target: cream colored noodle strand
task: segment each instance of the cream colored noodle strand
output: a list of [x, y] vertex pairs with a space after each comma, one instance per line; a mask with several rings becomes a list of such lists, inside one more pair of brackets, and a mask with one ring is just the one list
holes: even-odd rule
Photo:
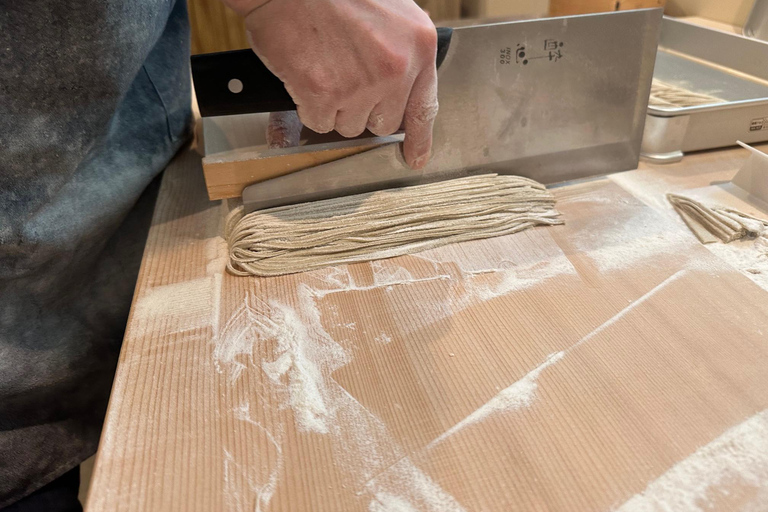
[[663, 107], [689, 107], [706, 105], [723, 103], [724, 100], [705, 94], [693, 92], [679, 87], [673, 86], [657, 80], [653, 80], [650, 98], [649, 105]]
[[768, 228], [768, 221], [754, 217], [743, 212], [730, 208], [706, 205], [690, 197], [669, 193], [667, 198], [677, 212], [702, 243], [709, 243], [717, 239], [725, 243], [744, 238], [757, 238], [765, 235]]
[[229, 248], [228, 271], [235, 275], [273, 276], [312, 270], [335, 265], [394, 257], [454, 243], [512, 234], [535, 226], [561, 224], [552, 194], [542, 185], [527, 178], [486, 174], [435, 183], [268, 209], [244, 215], [242, 206], [232, 210], [226, 221], [225, 234]]

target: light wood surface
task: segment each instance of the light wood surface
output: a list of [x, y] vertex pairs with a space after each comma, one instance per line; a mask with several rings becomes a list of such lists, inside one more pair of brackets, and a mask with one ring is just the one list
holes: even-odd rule
[[235, 150], [210, 156], [203, 158], [203, 168], [209, 199], [214, 200], [240, 197], [246, 187], [255, 183], [286, 174], [327, 163], [372, 149], [388, 141], [393, 142], [391, 137], [378, 138], [308, 146], [302, 146], [277, 150], [256, 149], [246, 150]]
[[667, 13], [672, 16], [695, 16], [711, 20], [738, 27], [742, 27], [746, 21], [750, 11], [756, 0], [668, 0], [667, 5]]
[[668, 212], [652, 208], [666, 190], [702, 186], [730, 177], [747, 154], [743, 149], [686, 156], [682, 163], [667, 167], [642, 166], [639, 171], [554, 189], [566, 226], [531, 230], [517, 235], [451, 246], [411, 256], [276, 278], [236, 278], [226, 274], [222, 222], [231, 204], [207, 201], [198, 155], [183, 153], [166, 172], [146, 250], [92, 480], [87, 510], [380, 511], [637, 510], [643, 500], [672, 500], [669, 510], [691, 510], [694, 503], [716, 510], [763, 510], [768, 502], [768, 342], [768, 293], [704, 248]]
[[243, 18], [229, 8], [225, 7], [221, 0], [188, 0], [188, 5], [191, 29], [191, 54], [195, 54], [216, 52], [248, 48], [249, 44], [246, 38]]
[[543, 17], [547, 15], [549, 7], [549, 0], [517, 0], [513, 1], [505, 0], [463, 0], [462, 5], [462, 11], [464, 15], [469, 18], [501, 18], [514, 17], [521, 18]]
[[[245, 27], [243, 19], [233, 11], [225, 6], [221, 0], [188, 0], [189, 13], [191, 28], [191, 46], [192, 54], [207, 53], [240, 49], [249, 47], [245, 34]], [[438, 21], [457, 19], [461, 17], [461, 0], [420, 0], [416, 2], [428, 12], [433, 20]]]
[[550, 0], [550, 16], [559, 16], [583, 14], [600, 12], [624, 10], [657, 7], [664, 7], [667, 0]]
[[461, 17], [461, 0], [416, 0], [416, 3], [429, 13], [432, 20], [439, 21], [458, 19]]

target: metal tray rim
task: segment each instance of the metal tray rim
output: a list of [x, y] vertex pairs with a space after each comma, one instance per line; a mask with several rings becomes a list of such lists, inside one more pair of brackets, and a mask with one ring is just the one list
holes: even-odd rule
[[648, 105], [648, 114], [660, 117], [672, 117], [695, 114], [705, 112], [713, 112], [721, 110], [726, 110], [736, 108], [757, 106], [768, 105], [768, 97], [747, 100], [735, 101], [706, 105], [687, 107], [666, 108]]

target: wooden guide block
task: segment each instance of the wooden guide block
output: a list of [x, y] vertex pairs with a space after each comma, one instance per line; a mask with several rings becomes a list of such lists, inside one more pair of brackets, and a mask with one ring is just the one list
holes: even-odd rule
[[270, 150], [266, 143], [267, 114], [241, 115], [203, 118], [204, 157], [202, 163], [209, 200], [232, 198], [241, 196], [244, 188], [252, 184], [289, 173], [330, 162], [375, 148], [381, 145], [402, 141], [402, 136], [377, 137], [372, 136], [346, 140], [335, 134], [311, 134], [302, 138], [301, 145], [296, 147]]

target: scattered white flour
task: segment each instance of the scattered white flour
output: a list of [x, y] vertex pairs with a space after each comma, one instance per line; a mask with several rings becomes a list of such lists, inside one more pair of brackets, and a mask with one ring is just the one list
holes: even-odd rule
[[745, 240], [735, 241], [728, 244], [718, 243], [706, 244], [705, 247], [722, 260], [738, 270], [762, 288], [768, 291], [768, 245], [765, 238], [754, 240]]
[[236, 463], [232, 454], [227, 450], [223, 448], [224, 458], [224, 485], [226, 492], [224, 495], [229, 509], [240, 511], [243, 510], [243, 498], [240, 492], [241, 487], [235, 482], [236, 478], [243, 478], [242, 468]]
[[214, 273], [212, 276], [213, 283], [211, 315], [211, 322], [214, 338], [219, 336], [220, 328], [221, 295], [223, 283], [223, 273]]
[[208, 239], [205, 246], [205, 255], [207, 263], [206, 270], [209, 275], [217, 273], [222, 274], [226, 269], [226, 265], [229, 258], [229, 253], [226, 240], [220, 236], [216, 236], [216, 237]]
[[334, 425], [331, 430], [331, 446], [335, 463], [345, 468], [350, 485], [355, 489], [360, 490], [373, 478], [386, 467], [404, 456], [403, 450], [395, 442], [383, 422], [364, 407], [342, 387], [331, 380], [328, 384], [328, 401], [336, 412]]
[[581, 231], [573, 241], [574, 246], [589, 257], [601, 273], [630, 268], [642, 262], [653, 263], [655, 259], [662, 256], [666, 258], [679, 258], [682, 265], [689, 259], [687, 255], [691, 242], [685, 227], [669, 221], [669, 219], [648, 208], [641, 208], [638, 213], [628, 219], [603, 220], [612, 223], [594, 231], [587, 230]]
[[[559, 275], [568, 274], [576, 275], [576, 271], [567, 258], [563, 256], [548, 261], [538, 262], [527, 266], [513, 267], [505, 269], [491, 269], [456, 275], [456, 268], [450, 269], [455, 273], [451, 276], [448, 270], [450, 263], [439, 263], [436, 272], [441, 273], [436, 277], [427, 277], [396, 283], [400, 285], [413, 285], [437, 280], [446, 282], [443, 287], [424, 288], [425, 298], [414, 305], [410, 311], [402, 313], [406, 319], [397, 326], [400, 335], [407, 335], [412, 332], [418, 331], [451, 317], [460, 312], [483, 302], [516, 292], [535, 287]], [[372, 289], [377, 287], [356, 287], [352, 289], [361, 290]], [[323, 291], [322, 296], [335, 292]], [[377, 339], [377, 341], [386, 341], [386, 339]]]
[[613, 204], [617, 201], [615, 195], [606, 193], [605, 189], [601, 189], [599, 190], [591, 190], [589, 193], [581, 195], [558, 199], [558, 205], [579, 203], [600, 204]]
[[408, 270], [402, 267], [389, 265], [379, 261], [371, 261], [370, 265], [373, 272], [373, 280], [375, 286], [385, 286], [407, 282], [413, 282], [414, 278]]
[[[308, 273], [314, 287], [300, 285], [294, 290], [296, 297], [288, 303], [257, 303], [249, 296], [220, 330], [215, 340], [214, 361], [219, 371], [226, 372], [232, 382], [236, 382], [244, 369], [263, 371], [264, 392], [276, 399], [276, 403], [293, 411], [295, 425], [279, 425], [287, 429], [324, 434], [345, 487], [369, 498], [368, 512], [458, 512], [464, 510], [461, 504], [414, 464], [381, 421], [331, 378], [331, 373], [348, 362], [352, 352], [345, 350], [345, 340], [336, 341], [324, 330], [317, 302], [329, 294], [397, 287], [446, 279], [447, 297], [425, 306], [424, 322], [434, 322], [475, 304], [536, 286], [556, 276], [577, 273], [569, 259], [561, 254], [538, 261], [511, 262], [490, 251], [488, 259], [476, 254], [464, 255], [460, 244], [412, 256], [432, 263], [434, 271], [429, 277], [412, 270], [416, 275], [390, 261], [371, 263], [373, 285], [358, 286], [347, 266], [332, 267]], [[621, 311], [567, 350], [551, 355], [539, 366], [496, 396], [431, 443], [436, 444], [467, 426], [481, 421], [493, 414], [530, 406], [536, 398], [539, 376], [545, 369], [561, 360], [568, 352], [609, 327], [661, 289], [684, 274], [681, 270]], [[674, 251], [675, 236], [666, 238], [663, 228], [648, 223], [648, 218], [640, 218], [633, 224], [617, 227], [607, 251], [585, 239], [585, 251], [601, 270], [611, 270]], [[283, 436], [264, 431], [281, 455], [266, 477], [262, 469], [258, 479], [247, 477], [248, 486], [234, 487], [233, 493], [250, 489], [257, 511], [267, 506], [275, 491], [281, 470]], [[220, 266], [221, 243], [214, 238], [206, 248], [210, 272], [217, 273]], [[230, 449], [225, 455], [225, 476], [243, 470]], [[630, 501], [662, 496], [653, 482], [643, 494]], [[236, 419], [259, 425], [249, 417], [247, 402], [235, 414]], [[275, 357], [267, 361], [258, 350], [275, 346]], [[393, 341], [390, 334], [382, 333], [375, 337], [376, 342], [385, 344]], [[326, 324], [333, 314], [331, 305], [325, 305]], [[333, 325], [346, 325], [345, 320], [337, 314]], [[624, 512], [657, 508], [622, 508]], [[486, 242], [504, 244], [503, 238]], [[195, 291], [187, 296], [201, 295]]]
[[301, 431], [328, 432], [326, 421], [329, 414], [320, 390], [323, 380], [320, 371], [310, 356], [306, 353], [308, 349], [304, 342], [308, 339], [306, 330], [294, 311], [280, 304], [272, 303], [272, 318], [265, 318], [260, 325], [266, 335], [277, 339], [279, 355], [274, 362], [262, 362], [262, 368], [275, 382], [279, 382], [286, 375], [291, 407], [295, 414], [297, 423]]
[[710, 498], [718, 496], [728, 496], [734, 487], [746, 487], [755, 491], [750, 503], [744, 504], [742, 510], [765, 510], [768, 505], [765, 500], [768, 492], [768, 409], [728, 430], [710, 443], [702, 447], [649, 484], [643, 492], [635, 496], [618, 508], [618, 512], [702, 512], [712, 509]]
[[643, 170], [641, 171], [631, 171], [612, 174], [608, 176], [609, 180], [617, 184], [636, 198], [657, 211], [661, 212], [666, 210], [670, 215], [676, 215], [666, 199], [666, 194], [672, 191], [669, 183], [652, 173]]
[[[280, 303], [261, 304], [248, 297], [223, 328], [214, 348], [214, 357], [219, 370], [228, 372], [234, 381], [247, 366], [261, 368], [273, 389], [264, 391], [276, 397], [287, 395], [286, 405], [293, 409], [297, 430], [322, 433], [328, 436], [335, 464], [345, 469], [344, 478], [348, 485], [362, 493], [386, 492], [418, 505], [416, 510], [439, 511], [458, 511], [463, 509], [451, 505], [456, 502], [417, 468], [402, 461], [405, 454], [381, 420], [367, 410], [343, 388], [330, 377], [331, 372], [348, 362], [347, 352], [323, 330], [315, 300], [318, 294], [306, 285], [297, 287], [298, 302], [295, 309]], [[267, 505], [276, 487], [282, 460], [282, 455], [267, 482], [263, 479], [248, 485], [257, 497], [257, 510]], [[260, 365], [251, 358], [235, 357], [249, 354], [268, 341], [277, 345], [277, 357]], [[248, 414], [249, 403], [235, 411], [235, 418], [255, 424]], [[231, 459], [225, 469], [229, 472], [242, 471]], [[276, 439], [264, 431], [282, 450], [282, 436]], [[287, 393], [278, 392], [287, 388]]]
[[[235, 418], [257, 427], [266, 436], [275, 452], [277, 462], [272, 468], [267, 465], [272, 458], [265, 454], [254, 454], [249, 451], [254, 449], [252, 445], [247, 446], [249, 452], [246, 458], [247, 463], [241, 464], [236, 461], [234, 455], [224, 447], [224, 474], [225, 496], [228, 501], [228, 510], [247, 511], [253, 510], [253, 496], [249, 496], [244, 500], [240, 493], [241, 486], [237, 483], [236, 478], [245, 479], [247, 486], [255, 496], [255, 511], [260, 512], [263, 507], [267, 507], [276, 489], [279, 475], [283, 466], [283, 457], [281, 443], [264, 427], [250, 417], [249, 404], [245, 403], [234, 410]], [[259, 467], [255, 467], [254, 460]]]
[[[260, 429], [272, 445], [277, 455], [277, 463], [273, 468], [269, 468], [269, 476], [266, 483], [249, 481], [249, 486], [256, 494], [256, 512], [261, 512], [262, 506], [267, 507], [277, 488], [277, 480], [283, 467], [283, 453], [282, 444], [260, 423], [251, 419], [250, 412], [250, 407], [247, 403], [235, 409], [235, 418], [255, 426]], [[259, 457], [262, 467], [269, 458], [269, 457]], [[225, 484], [230, 481], [225, 477]], [[227, 459], [232, 459], [231, 455]], [[225, 475], [226, 477], [226, 468], [225, 466]]]
[[299, 291], [302, 305], [301, 316], [291, 307], [275, 302], [253, 305], [249, 295], [223, 329], [214, 349], [214, 359], [221, 371], [221, 364], [225, 365], [230, 373], [230, 382], [235, 382], [246, 366], [235, 358], [240, 355], [252, 355], [255, 345], [273, 341], [277, 343], [277, 358], [273, 361], [262, 361], [261, 368], [276, 383], [287, 386], [289, 402], [300, 430], [322, 433], [328, 433], [328, 420], [332, 413], [325, 404], [325, 382], [323, 371], [330, 373], [347, 362], [347, 355], [322, 327], [317, 309], [312, 299], [310, 289], [303, 284]]
[[369, 504], [368, 508], [369, 512], [420, 512], [408, 502], [400, 497], [384, 492], [377, 493]]
[[151, 321], [155, 318], [161, 318], [165, 321], [174, 322], [164, 330], [173, 333], [200, 328], [211, 325], [215, 335], [218, 329], [222, 275], [227, 262], [226, 243], [220, 236], [206, 241], [204, 250], [208, 264], [208, 276], [188, 281], [154, 287], [138, 298], [132, 312], [136, 319], [145, 322]]
[[[569, 259], [562, 254], [544, 261], [527, 261], [522, 264], [500, 261], [495, 266], [457, 271], [453, 262], [433, 262], [435, 270], [432, 275], [416, 278], [404, 268], [377, 262], [373, 264], [373, 285], [359, 286], [345, 266], [311, 273], [318, 280], [312, 286], [298, 285], [292, 304], [257, 302], [249, 296], [226, 323], [215, 341], [214, 360], [220, 372], [225, 370], [233, 383], [246, 368], [259, 368], [264, 372], [271, 394], [293, 411], [296, 427], [300, 431], [325, 434], [329, 440], [335, 463], [345, 468], [345, 482], [371, 497], [369, 511], [462, 511], [461, 505], [412, 463], [381, 421], [331, 378], [331, 373], [348, 362], [348, 352], [323, 329], [317, 302], [329, 294], [376, 289], [440, 280], [449, 280], [449, 296], [435, 304], [435, 318], [425, 316], [425, 321], [435, 321], [475, 304], [534, 286], [561, 274], [577, 274]], [[546, 368], [561, 359], [565, 353], [557, 353], [435, 441], [446, 438], [467, 425], [480, 421], [496, 411], [511, 410], [529, 405], [535, 399], [538, 375]], [[266, 346], [275, 347], [275, 357], [264, 359], [259, 350]], [[391, 343], [392, 335], [382, 332], [374, 339], [380, 343]], [[335, 318], [335, 324], [346, 325], [343, 318]]]
[[[253, 510], [260, 512], [268, 505], [276, 488], [278, 473], [278, 468], [272, 470], [266, 483], [261, 482], [254, 474], [253, 466], [247, 462], [238, 462], [232, 453], [224, 449], [223, 471], [224, 475], [224, 496], [227, 503], [227, 510], [238, 512], [248, 512]], [[241, 482], [244, 482], [249, 494], [244, 497], [241, 492], [244, 488]]]
[[[384, 289], [391, 292], [398, 286], [407, 286], [436, 281], [447, 281], [447, 295], [438, 300], [421, 302], [418, 306], [418, 320], [403, 323], [404, 334], [442, 320], [474, 305], [515, 292], [534, 287], [550, 279], [566, 274], [577, 275], [577, 271], [563, 253], [544, 260], [528, 261], [519, 265], [507, 260], [487, 261], [480, 267], [475, 265], [465, 270], [461, 265], [450, 258], [457, 256], [461, 264], [473, 261], [455, 250], [450, 246], [409, 256], [431, 263], [434, 270], [431, 275], [416, 277], [406, 269], [390, 261], [374, 261], [369, 263], [373, 273], [373, 283], [369, 285], [358, 285], [346, 266], [335, 267], [311, 272], [310, 276], [318, 280], [320, 285], [311, 289], [312, 296], [319, 300], [333, 294]], [[391, 335], [381, 336], [374, 338], [376, 342], [385, 343], [391, 341]], [[344, 323], [343, 318], [338, 318], [336, 325], [355, 328], [353, 324]]]
[[334, 273], [326, 273], [320, 277], [324, 284], [330, 284], [332, 288], [312, 289], [313, 296], [320, 298], [333, 294], [355, 291], [365, 291], [383, 288], [389, 290], [395, 286], [410, 285], [423, 282], [452, 279], [450, 275], [437, 275], [424, 278], [415, 278], [405, 269], [401, 267], [383, 267], [380, 262], [371, 262], [374, 273], [374, 284], [366, 286], [361, 286], [356, 283], [353, 277], [346, 268], [342, 271], [340, 266]]
[[[417, 506], [416, 510], [437, 511], [460, 511], [453, 499], [412, 464], [403, 461], [405, 454], [381, 420], [367, 410], [343, 388], [330, 377], [332, 372], [348, 362], [348, 354], [323, 330], [316, 299], [323, 294], [302, 284], [296, 288], [296, 308], [278, 303], [266, 304], [247, 297], [223, 328], [214, 348], [214, 360], [220, 371], [226, 371], [234, 382], [245, 368], [260, 368], [266, 376], [264, 392], [278, 400], [285, 396], [285, 406], [293, 409], [296, 429], [326, 434], [335, 464], [344, 468], [343, 478], [349, 488], [363, 494], [388, 493]], [[258, 505], [265, 507], [276, 486], [280, 461], [271, 480], [252, 486], [253, 491], [259, 493]], [[253, 356], [267, 343], [277, 346], [274, 360], [260, 362]], [[235, 411], [236, 418], [256, 424], [248, 415], [249, 403]], [[282, 447], [282, 438], [271, 438]], [[233, 463], [229, 463], [228, 472], [237, 468]]]
[[[468, 293], [468, 304], [488, 301], [507, 294], [536, 286], [547, 280], [566, 274], [576, 275], [577, 273], [571, 262], [564, 254], [546, 261], [536, 263], [526, 267], [515, 267], [503, 269], [493, 269], [469, 273], [465, 278], [465, 283]], [[499, 278], [496, 283], [491, 284], [484, 275], [489, 273], [496, 274]]]
[[[691, 233], [685, 224], [666, 199], [666, 194], [670, 192], [680, 192], [663, 179], [646, 171], [631, 171], [610, 175], [609, 178], [637, 198], [671, 221], [681, 229]], [[722, 260], [738, 270], [764, 289], [768, 291], [768, 255], [762, 256], [766, 252], [759, 242], [748, 240], [733, 242], [729, 244], [715, 243], [703, 245]]]
[[243, 303], [235, 310], [214, 341], [215, 345], [213, 353], [213, 357], [217, 370], [221, 373], [226, 369], [229, 373], [231, 383], [235, 383], [246, 366], [235, 358], [241, 355], [251, 355], [255, 344], [267, 340], [262, 340], [260, 331], [250, 319], [259, 317], [258, 313], [250, 304], [250, 296], [246, 295]]
[[446, 296], [434, 301], [428, 301], [418, 304], [418, 315], [402, 325], [403, 334], [422, 329], [427, 325], [433, 324], [475, 305], [506, 295], [535, 287], [558, 276], [567, 275], [577, 275], [577, 271], [566, 256], [561, 254], [543, 261], [531, 261], [519, 265], [507, 260], [486, 262], [481, 266], [476, 265], [467, 270], [462, 267], [464, 263], [460, 257], [458, 263], [452, 260], [432, 259], [445, 254], [432, 250], [429, 258], [421, 254], [413, 256], [433, 264], [435, 272], [446, 276], [451, 282], [447, 289]]
[[339, 265], [308, 272], [305, 274], [309, 277], [319, 280], [323, 285], [327, 285], [335, 289], [343, 289], [348, 287], [353, 284], [353, 279], [347, 265]]
[[686, 247], [689, 247], [689, 242], [674, 233], [670, 233], [633, 239], [622, 243], [614, 244], [607, 242], [605, 246], [585, 252], [595, 264], [599, 272], [609, 272], [633, 267], [639, 262], [652, 262], [657, 258], [668, 255], [683, 258], [686, 254]]
[[374, 496], [368, 508], [369, 512], [464, 512], [465, 510], [457, 501], [414, 464], [407, 456], [377, 476], [366, 485], [366, 490]]
[[221, 292], [223, 283], [223, 277], [229, 257], [228, 247], [225, 239], [220, 236], [216, 236], [207, 240], [205, 247], [205, 255], [207, 262], [206, 273], [213, 278], [212, 305], [212, 326], [214, 337], [218, 336], [220, 327]]
[[175, 323], [173, 332], [179, 332], [185, 330], [199, 328], [212, 323], [213, 317], [212, 313], [216, 294], [216, 282], [213, 276], [151, 288], [147, 293], [138, 298], [133, 309], [133, 316], [141, 321], [148, 322], [156, 318]]
[[687, 271], [681, 270], [671, 276], [602, 324], [566, 350], [552, 354], [540, 365], [521, 379], [499, 393], [460, 422], [452, 427], [430, 443], [428, 448], [436, 445], [467, 426], [480, 422], [492, 414], [499, 412], [513, 411], [531, 405], [535, 397], [538, 387], [537, 380], [542, 371], [564, 358], [567, 354], [617, 322], [628, 313], [646, 301], [666, 286], [683, 276]]
[[625, 308], [605, 322], [589, 334], [567, 349], [566, 353], [576, 348], [614, 324], [634, 309], [645, 302], [658, 292], [673, 282], [676, 281], [688, 272], [685, 268], [677, 272], [663, 281], [658, 285], [642, 296], [638, 299], [632, 302]]
[[452, 435], [468, 426], [482, 421], [489, 416], [496, 413], [512, 411], [532, 405], [538, 386], [536, 381], [543, 370], [563, 358], [565, 354], [563, 351], [549, 355], [546, 361], [530, 372], [524, 377], [500, 392], [471, 414], [438, 437], [429, 444], [428, 448], [438, 444]]
[[[542, 261], [548, 260], [562, 254], [558, 248], [550, 246], [550, 250], [525, 251], [515, 250], [515, 248], [531, 247], [525, 240], [529, 238], [538, 239], [535, 229], [512, 235], [497, 237], [484, 240], [482, 244], [464, 243], [452, 244], [438, 248], [423, 251], [410, 256], [431, 263], [436, 273], [446, 271], [454, 275], [458, 269], [458, 277], [509, 269], [530, 267]], [[522, 245], [518, 244], [517, 240], [522, 240]], [[515, 261], [509, 259], [514, 254]]]

